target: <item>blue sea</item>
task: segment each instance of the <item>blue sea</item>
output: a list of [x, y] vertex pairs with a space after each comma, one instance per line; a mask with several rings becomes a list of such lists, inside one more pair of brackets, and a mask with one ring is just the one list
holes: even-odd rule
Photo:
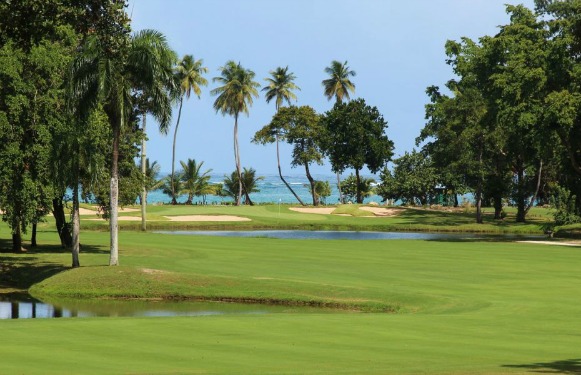
[[[281, 180], [278, 174], [273, 175], [261, 175], [265, 178], [258, 182], [257, 186], [260, 191], [249, 195], [254, 203], [298, 203], [297, 200]], [[308, 188], [309, 183], [305, 175], [282, 175], [285, 179], [305, 204], [312, 204], [312, 198]], [[326, 204], [338, 204], [339, 198], [336, 179], [336, 175], [313, 175], [313, 176], [314, 180], [328, 181], [332, 190], [332, 194], [326, 200]], [[170, 203], [171, 199], [160, 190], [148, 192], [148, 204]], [[205, 200], [206, 204], [221, 204], [234, 201], [230, 198], [226, 198], [208, 195]], [[216, 184], [223, 182], [224, 175], [212, 174], [210, 182]], [[381, 196], [374, 195], [369, 197], [365, 198], [364, 203], [375, 202], [381, 203]], [[194, 197], [194, 204], [203, 204], [202, 197]], [[183, 203], [187, 200], [187, 196], [183, 195], [178, 200], [179, 203]], [[377, 180], [374, 176], [364, 176], [373, 178]], [[347, 176], [342, 176], [343, 180]]]

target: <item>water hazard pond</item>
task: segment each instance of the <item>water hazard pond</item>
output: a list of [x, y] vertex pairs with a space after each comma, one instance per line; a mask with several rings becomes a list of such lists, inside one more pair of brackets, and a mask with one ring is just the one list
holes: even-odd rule
[[62, 300], [55, 304], [41, 302], [24, 293], [19, 295], [0, 295], [0, 319], [58, 318], [63, 317], [156, 317], [183, 316], [203, 316], [237, 314], [307, 313], [329, 313], [338, 312], [337, 310], [307, 307], [249, 304], [214, 302], [168, 301], [136, 300]]

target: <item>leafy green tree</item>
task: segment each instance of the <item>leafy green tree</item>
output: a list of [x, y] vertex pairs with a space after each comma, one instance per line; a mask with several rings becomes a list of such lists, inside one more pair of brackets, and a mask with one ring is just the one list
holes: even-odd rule
[[75, 108], [81, 115], [102, 104], [112, 130], [112, 147], [110, 195], [110, 222], [111, 242], [110, 265], [118, 265], [118, 214], [119, 192], [119, 159], [120, 143], [123, 133], [134, 116], [134, 93], [138, 90], [153, 92], [149, 88], [164, 84], [157, 81], [159, 74], [155, 71], [160, 67], [155, 63], [157, 54], [156, 47], [166, 42], [162, 33], [152, 30], [143, 30], [129, 38], [125, 25], [127, 21], [125, 13], [120, 8], [118, 23], [119, 33], [106, 36], [100, 35], [90, 35], [81, 47], [72, 66], [72, 92], [76, 102]]
[[385, 200], [402, 200], [404, 204], [423, 205], [428, 205], [435, 193], [435, 189], [439, 183], [439, 176], [429, 157], [428, 157], [414, 150], [410, 153], [406, 153], [393, 161], [394, 164], [393, 173], [385, 167], [380, 176], [381, 182], [378, 188], [378, 194]]
[[320, 149], [318, 140], [323, 130], [320, 121], [320, 117], [313, 108], [307, 106], [295, 107], [297, 106], [281, 107], [270, 123], [257, 132], [253, 138], [253, 142], [262, 144], [274, 142], [277, 136], [293, 146], [291, 167], [303, 166], [309, 183], [314, 205], [318, 205], [317, 195], [315, 193], [315, 181], [310, 172], [310, 164], [315, 163], [322, 164], [323, 160], [323, 154]]
[[[324, 93], [328, 100], [330, 100], [334, 97], [336, 99], [336, 103], [342, 103], [344, 98], [349, 100], [349, 92], [354, 93], [355, 91], [355, 86], [348, 77], [355, 77], [357, 73], [348, 67], [348, 63], [346, 60], [342, 65], [338, 60], [333, 60], [330, 66], [325, 68], [325, 72], [331, 77], [321, 82], [324, 88]], [[340, 179], [340, 172], [336, 173], [339, 196], [340, 203], [343, 203], [343, 198]]]
[[71, 39], [64, 31], [62, 44], [47, 40], [24, 51], [12, 42], [8, 42], [0, 48], [0, 158], [0, 208], [4, 211], [3, 220], [7, 222], [12, 231], [13, 250], [19, 252], [22, 248], [22, 232], [26, 233], [28, 226], [37, 224], [43, 215], [50, 211], [53, 192], [50, 188], [50, 155], [52, 139], [52, 130], [69, 120], [62, 109], [64, 105], [63, 88], [64, 77], [63, 72], [69, 60], [71, 48]]
[[[515, 176], [514, 191], [513, 198], [517, 206], [517, 222], [523, 222], [538, 193], [542, 176], [543, 166], [551, 156], [551, 151], [544, 146], [551, 137], [541, 124], [545, 111], [544, 101], [546, 96], [548, 50], [546, 46], [546, 32], [543, 24], [532, 11], [521, 5], [515, 6], [507, 5], [507, 11], [510, 15], [510, 24], [502, 26], [499, 33], [491, 38], [481, 38], [484, 61], [478, 72], [491, 113], [495, 116], [497, 126], [504, 137], [504, 144], [501, 151], [506, 154]], [[527, 204], [527, 199], [530, 195], [533, 199]]]
[[194, 196], [204, 196], [212, 192], [209, 182], [212, 169], [202, 172], [203, 161], [198, 163], [193, 159], [188, 159], [186, 162], [180, 161], [182, 167], [182, 171], [180, 174], [183, 185], [181, 193], [185, 193], [189, 195], [186, 204], [192, 204]]
[[[393, 143], [385, 133], [388, 127], [387, 123], [376, 107], [368, 106], [363, 99], [356, 99], [346, 104], [337, 102], [332, 110], [325, 113], [322, 120], [325, 131], [321, 141], [323, 147], [331, 162], [333, 171], [339, 173], [348, 168], [354, 168], [358, 187], [361, 186], [360, 171], [365, 165], [373, 173], [381, 170], [393, 155]], [[357, 203], [362, 203], [363, 198], [359, 189], [356, 198]]]
[[[198, 98], [200, 98], [201, 92], [200, 86], [206, 86], [208, 82], [203, 76], [209, 70], [203, 66], [203, 59], [197, 60], [191, 55], [185, 55], [176, 68], [175, 79], [178, 89], [179, 106], [178, 117], [174, 133], [172, 156], [172, 181], [174, 180], [175, 160], [175, 151], [177, 136], [177, 132], [180, 121], [184, 95], [188, 100], [193, 90]], [[172, 198], [172, 204], [176, 204], [176, 192], [174, 188], [174, 194]]]
[[[230, 60], [221, 69], [221, 75], [212, 79], [222, 85], [210, 91], [212, 95], [217, 95], [214, 105], [216, 112], [220, 112], [224, 115], [228, 114], [234, 117], [234, 150], [236, 166], [236, 170], [238, 174], [238, 194], [235, 200], [235, 205], [240, 205], [241, 198], [243, 191], [249, 192], [249, 190], [243, 188], [243, 182], [238, 141], [238, 120], [240, 113], [249, 114], [249, 108], [253, 102], [253, 97], [258, 97], [257, 87], [261, 86], [254, 81], [255, 73], [248, 69], [243, 68], [240, 63], [236, 64], [234, 61]], [[250, 201], [248, 194], [245, 200]]]
[[243, 203], [244, 204], [252, 205], [253, 204], [250, 198], [250, 193], [260, 192], [257, 185], [259, 181], [265, 179], [262, 176], [256, 177], [256, 171], [252, 168], [244, 168], [241, 175], [243, 180], [241, 184], [239, 180], [237, 171], [232, 172], [230, 176], [224, 176], [224, 180], [220, 196], [230, 197], [236, 200], [239, 194], [238, 189], [240, 185], [242, 185], [244, 198]]
[[[284, 102], [290, 105], [292, 100], [296, 100], [297, 98], [293, 91], [301, 89], [292, 81], [296, 78], [294, 74], [288, 71], [288, 66], [284, 68], [280, 67], [270, 72], [271, 77], [264, 79], [269, 83], [261, 90], [266, 92], [265, 97], [268, 104], [273, 99], [275, 99], [276, 109], [277, 114]], [[277, 162], [279, 176], [285, 185], [302, 205], [305, 205], [300, 198], [286, 181], [282, 175], [280, 163], [279, 140], [280, 135], [278, 132], [274, 134], [276, 144]]]

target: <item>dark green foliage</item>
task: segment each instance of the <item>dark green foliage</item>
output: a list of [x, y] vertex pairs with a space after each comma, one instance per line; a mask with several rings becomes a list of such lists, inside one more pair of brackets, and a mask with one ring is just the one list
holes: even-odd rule
[[192, 204], [194, 196], [198, 197], [200, 196], [204, 197], [213, 192], [210, 185], [209, 181], [211, 177], [209, 174], [211, 173], [212, 169], [207, 170], [202, 172], [203, 161], [198, 163], [193, 159], [188, 159], [186, 162], [180, 161], [182, 168], [180, 175], [182, 183], [182, 188], [181, 192], [189, 195], [186, 204]]
[[265, 126], [254, 135], [253, 142], [263, 144], [275, 142], [277, 138], [282, 140], [293, 146], [291, 167], [303, 166], [308, 180], [310, 184], [310, 189], [313, 199], [313, 205], [318, 205], [318, 200], [315, 193], [315, 181], [310, 172], [309, 166], [313, 163], [322, 164], [323, 156], [320, 145], [321, 140], [321, 136], [324, 132], [319, 116], [314, 109], [308, 106], [291, 106], [279, 108], [272, 120], [271, 123]]
[[[393, 154], [393, 142], [386, 136], [387, 123], [376, 107], [368, 106], [363, 99], [356, 99], [346, 104], [336, 103], [332, 110], [325, 113], [322, 119], [322, 123], [325, 129], [324, 135], [320, 139], [321, 144], [332, 165], [332, 170], [339, 173], [349, 168], [354, 168], [357, 180], [359, 180], [359, 172], [365, 165], [373, 174], [382, 169], [391, 158]], [[362, 203], [363, 198], [359, 189], [357, 195], [357, 203]]]
[[571, 193], [568, 189], [561, 187], [556, 187], [554, 193], [551, 198], [551, 204], [554, 210], [553, 214], [556, 225], [564, 225], [573, 224], [581, 222], [581, 216], [579, 210], [576, 205], [577, 196]]
[[[256, 171], [252, 168], [248, 169], [244, 167], [242, 173], [242, 188], [243, 204], [253, 205], [250, 199], [249, 193], [260, 192], [257, 186], [258, 181], [263, 180], [263, 176], [256, 177]], [[230, 197], [236, 201], [238, 194], [238, 189], [240, 182], [237, 171], [233, 171], [230, 176], [224, 176], [224, 180], [220, 196]]]
[[423, 205], [430, 204], [439, 181], [439, 176], [436, 169], [430, 159], [423, 154], [414, 150], [410, 153], [407, 153], [403, 156], [394, 160], [394, 169], [392, 174], [386, 167], [380, 175], [381, 183], [378, 188], [378, 194], [385, 200], [401, 200], [404, 204], [419, 205]]
[[357, 200], [358, 191], [362, 198], [362, 203], [365, 198], [374, 194], [373, 184], [376, 181], [372, 178], [364, 178], [360, 177], [359, 186], [356, 177], [354, 174], [350, 174], [345, 180], [341, 181], [341, 185], [343, 194], [346, 201], [353, 202]]

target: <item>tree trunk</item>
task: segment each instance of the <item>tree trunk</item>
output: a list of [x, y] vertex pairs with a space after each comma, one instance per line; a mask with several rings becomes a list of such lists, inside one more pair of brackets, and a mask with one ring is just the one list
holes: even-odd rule
[[36, 247], [37, 245], [37, 223], [33, 223], [32, 226], [31, 243], [31, 247]]
[[337, 181], [337, 185], [339, 197], [339, 203], [343, 204], [344, 202], [344, 201], [341, 188], [340, 173], [338, 172], [336, 173]]
[[537, 183], [534, 195], [532, 196], [530, 201], [525, 210], [524, 214], [526, 218], [526, 216], [534, 204], [534, 203], [537, 198], [540, 189], [543, 165], [543, 161], [541, 160], [539, 164], [538, 174]]
[[117, 124], [113, 130], [113, 151], [112, 166], [110, 186], [110, 254], [109, 265], [112, 266], [119, 265], [118, 254], [118, 169], [119, 147], [121, 127], [123, 123], [122, 114], [120, 124]]
[[356, 201], [358, 204], [362, 204], [363, 202], [360, 189], [360, 179], [359, 170], [357, 169], [355, 169], [356, 179]]
[[177, 134], [178, 129], [181, 116], [181, 112], [183, 103], [183, 98], [184, 97], [180, 98], [180, 104], [178, 114], [178, 118], [176, 123], [176, 127], [174, 131], [173, 147], [172, 156], [172, 166], [171, 183], [172, 199], [171, 204], [176, 206], [177, 202], [175, 189], [174, 182], [175, 160], [175, 153]]
[[237, 196], [235, 204], [238, 206], [240, 205], [242, 193], [242, 184], [241, 165], [239, 153], [238, 134], [238, 113], [235, 114], [234, 137], [234, 147], [235, 157], [236, 169], [238, 177], [238, 182], [239, 187]]
[[144, 112], [143, 116], [142, 125], [143, 137], [141, 147], [141, 170], [143, 178], [143, 188], [140, 201], [141, 205], [141, 214], [142, 218], [141, 223], [141, 230], [146, 232], [146, 216], [147, 194], [147, 188], [146, 183], [147, 179], [146, 172], [146, 115]]
[[18, 253], [25, 251], [22, 247], [22, 239], [21, 232], [20, 223], [19, 221], [15, 227], [15, 231], [12, 235], [12, 238], [13, 252]]
[[458, 196], [458, 194], [454, 193], [454, 206], [456, 209], [459, 205]]
[[313, 202], [313, 206], [318, 206], [318, 200], [317, 195], [315, 191], [315, 181], [312, 177], [310, 173], [308, 163], [305, 163], [305, 169], [306, 175], [311, 187], [312, 196]]
[[494, 219], [497, 220], [501, 220], [502, 218], [502, 196], [499, 194], [495, 194], [493, 198], [495, 214], [494, 212]]
[[80, 267], [79, 255], [80, 249], [80, 228], [79, 205], [79, 201], [78, 168], [75, 168], [75, 176], [73, 188], [73, 201], [72, 228], [73, 226], [72, 235], [72, 245], [71, 249], [72, 261], [72, 268]]
[[19, 319], [19, 303], [17, 302], [12, 301], [11, 304], [11, 319]]
[[525, 223], [525, 194], [524, 168], [521, 161], [519, 164], [517, 167], [517, 191], [516, 195], [517, 207], [517, 213], [516, 222], [520, 222]]
[[476, 221], [479, 225], [483, 223], [482, 210], [481, 211], [482, 205], [482, 182], [479, 182], [476, 193]]
[[279, 176], [280, 178], [286, 186], [291, 192], [294, 196], [299, 202], [302, 206], [305, 206], [305, 204], [295, 192], [292, 188], [283, 177], [282, 175], [280, 163], [279, 148], [279, 141], [278, 132], [276, 135], [276, 142], [277, 160]]
[[52, 200], [53, 206], [53, 215], [55, 219], [56, 228], [63, 248], [69, 248], [72, 244], [72, 240], [71, 233], [68, 226], [66, 222], [66, 217], [64, 211], [64, 206], [61, 198], [56, 198]]

